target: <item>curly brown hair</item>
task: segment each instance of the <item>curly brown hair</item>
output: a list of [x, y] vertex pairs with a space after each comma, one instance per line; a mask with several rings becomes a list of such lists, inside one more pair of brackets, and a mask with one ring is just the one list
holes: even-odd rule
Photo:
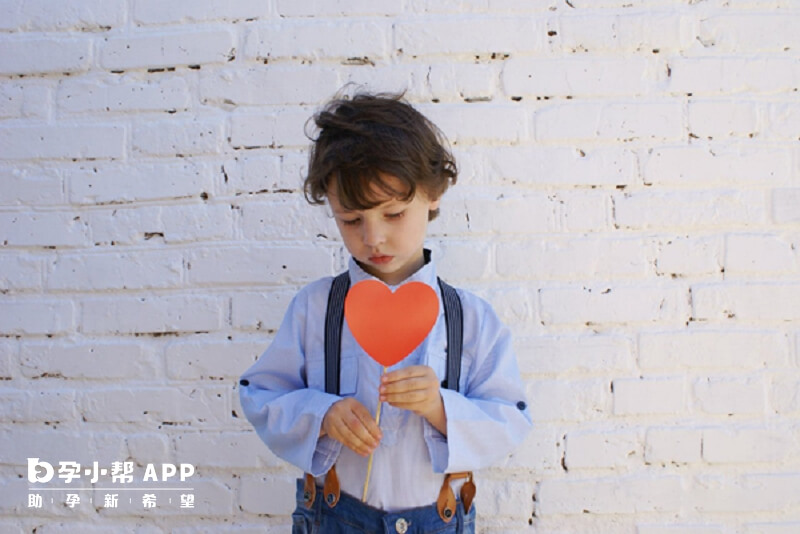
[[[457, 167], [443, 134], [435, 125], [405, 101], [402, 94], [379, 94], [359, 93], [350, 98], [336, 97], [312, 117], [319, 131], [310, 150], [308, 174], [304, 183], [305, 198], [312, 204], [324, 204], [331, 180], [335, 178], [336, 196], [344, 208], [351, 210], [371, 209], [382, 201], [375, 199], [375, 187], [393, 197], [406, 201], [412, 200], [419, 186], [429, 200], [437, 200], [457, 178]], [[394, 189], [387, 184], [382, 175], [397, 177], [402, 183], [402, 190]], [[429, 220], [435, 219], [439, 209], [429, 212]]]

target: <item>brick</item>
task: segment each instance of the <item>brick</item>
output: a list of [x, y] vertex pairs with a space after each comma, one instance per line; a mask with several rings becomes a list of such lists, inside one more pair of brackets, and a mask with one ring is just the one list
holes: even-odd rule
[[4, 339], [0, 339], [0, 379], [12, 379], [16, 372], [18, 362], [19, 348], [19, 344], [16, 340]]
[[111, 78], [63, 80], [59, 84], [57, 96], [57, 106], [61, 112], [81, 114], [86, 113], [149, 111], [161, 111], [174, 112], [188, 109], [191, 104], [190, 90], [186, 80], [178, 77], [171, 77], [141, 82], [126, 76], [117, 75]]
[[[684, 185], [721, 184], [762, 185], [766, 182], [779, 183], [791, 183], [791, 154], [782, 149], [744, 145], [724, 145], [709, 147], [667, 147], [654, 149], [647, 157], [643, 166], [643, 176], [646, 184], [663, 186]], [[752, 171], [758, 169], [757, 174]]]
[[56, 168], [44, 167], [34, 165], [30, 166], [19, 164], [12, 167], [0, 167], [0, 178], [5, 186], [0, 191], [0, 204], [9, 206], [24, 205], [32, 205], [41, 206], [63, 204], [65, 199], [63, 181], [59, 172]]
[[54, 84], [51, 80], [44, 80], [33, 79], [29, 80], [8, 80], [0, 84], [0, 118], [34, 118], [47, 119], [50, 111], [50, 104], [52, 99]]
[[777, 103], [769, 104], [764, 119], [766, 123], [764, 129], [766, 137], [774, 139], [796, 140], [800, 138], [800, 109], [790, 102]]
[[789, 361], [789, 348], [787, 338], [778, 332], [770, 331], [713, 330], [705, 331], [643, 333], [639, 335], [639, 366], [647, 371], [668, 369], [681, 370], [709, 369], [728, 370], [755, 370], [786, 366]]
[[793, 13], [757, 13], [725, 14], [704, 18], [699, 21], [697, 38], [702, 42], [713, 44], [714, 51], [726, 53], [736, 53], [741, 50], [746, 50], [751, 54], [762, 52], [783, 52], [800, 48], [800, 41], [796, 29], [800, 23], [800, 16]]
[[800, 188], [785, 188], [773, 190], [771, 198], [771, 206], [772, 220], [778, 224], [790, 224], [800, 222]]
[[[627, 150], [598, 148], [585, 150], [559, 147], [506, 147], [498, 146], [487, 153], [489, 170], [496, 179], [501, 178], [514, 185], [553, 185], [562, 187], [583, 185], [602, 186], [633, 185], [637, 179], [637, 161], [634, 153]], [[578, 193], [571, 190], [571, 194]]]
[[166, 296], [131, 297], [118, 295], [112, 298], [93, 298], [84, 300], [82, 304], [81, 331], [85, 334], [157, 334], [183, 332], [215, 331], [222, 328], [228, 307], [223, 298], [213, 297], [170, 295]]
[[276, 8], [279, 15], [289, 17], [313, 17], [373, 15], [388, 16], [403, 14], [403, 7], [392, 1], [382, 0], [277, 0]]
[[748, 378], [708, 378], [697, 380], [694, 385], [694, 406], [696, 411], [712, 414], [732, 416], [745, 415], [765, 415], [767, 407], [767, 385], [764, 378], [756, 376]]
[[277, 331], [290, 302], [296, 291], [276, 290], [267, 292], [256, 293], [250, 292], [232, 295], [232, 326], [240, 330]]
[[561, 463], [562, 453], [562, 442], [560, 433], [553, 427], [546, 425], [535, 425], [522, 444], [514, 450], [504, 463], [496, 467], [515, 469], [530, 469], [540, 471], [562, 469]]
[[757, 276], [762, 278], [766, 275], [773, 277], [784, 275], [797, 275], [800, 271], [800, 235], [755, 235], [734, 234], [727, 236], [726, 245], [725, 267], [726, 279], [741, 276]]
[[800, 374], [794, 367], [790, 370], [784, 368], [777, 371], [773, 375], [769, 389], [769, 406], [778, 414], [794, 414], [800, 411]]
[[[172, 440], [162, 433], [131, 433], [126, 436], [126, 442], [131, 459], [136, 461], [139, 465], [143, 465], [169, 457], [173, 449]], [[184, 459], [178, 459], [179, 462]], [[153, 430], [159, 431], [158, 428]]]
[[765, 321], [784, 322], [800, 320], [800, 309], [796, 304], [800, 298], [800, 284], [742, 284], [730, 283], [699, 285], [692, 288], [693, 315], [695, 319], [713, 321], [732, 319], [739, 321], [748, 321], [752, 324]]
[[491, 263], [491, 247], [485, 242], [457, 241], [454, 240], [443, 243], [438, 250], [434, 250], [434, 254], [437, 264], [437, 271], [442, 278], [457, 283], [461, 281], [486, 279], [490, 277], [493, 269]]
[[122, 25], [125, 19], [126, 6], [124, 0], [83, 0], [79, 2], [61, 2], [54, 4], [46, 0], [10, 0], [4, 3], [4, 16], [0, 23], [0, 29], [8, 31], [38, 31], [65, 30], [72, 29], [84, 31], [92, 31], [105, 30]]
[[637, 239], [603, 240], [594, 238], [590, 239], [578, 239], [558, 240], [548, 238], [539, 240], [509, 243], [498, 243], [497, 248], [497, 270], [499, 275], [506, 279], [562, 280], [589, 279], [643, 278], [651, 271], [646, 256], [646, 250], [641, 241]]
[[89, 433], [77, 432], [58, 426], [40, 425], [32, 426], [20, 425], [12, 429], [7, 427], [0, 431], [0, 449], [11, 452], [4, 455], [4, 464], [27, 468], [27, 457], [37, 457], [56, 466], [62, 461], [74, 461], [90, 467], [95, 460], [101, 465], [109, 465], [113, 462], [126, 459], [125, 441], [120, 438], [119, 433], [98, 431]]
[[535, 298], [534, 291], [529, 288], [525, 288], [509, 286], [501, 289], [494, 289], [486, 295], [477, 294], [487, 299], [490, 304], [497, 313], [501, 321], [512, 328], [516, 326], [530, 325], [534, 318], [535, 308]]
[[724, 534], [723, 526], [714, 525], [695, 525], [688, 524], [684, 525], [638, 525], [636, 533], [639, 534]]
[[[215, 380], [238, 378], [244, 370], [251, 365], [266, 348], [264, 341], [240, 341], [209, 339], [204, 335], [170, 343], [166, 347], [164, 353], [168, 378], [176, 380], [196, 380], [200, 379]], [[225, 354], [224, 362], [220, 361], [220, 354]]]
[[699, 58], [672, 58], [669, 63], [671, 70], [669, 92], [682, 94], [707, 95], [747, 93], [769, 93], [792, 90], [800, 84], [800, 66], [792, 59], [787, 58], [761, 57]]
[[656, 243], [655, 267], [657, 275], [675, 278], [701, 276], [720, 276], [724, 269], [724, 237], [673, 237]]
[[15, 247], [21, 246], [26, 247], [34, 246], [45, 247], [72, 247], [83, 246], [87, 244], [86, 222], [81, 219], [81, 215], [63, 212], [6, 212], [0, 214], [0, 225], [4, 230], [3, 245]]
[[553, 195], [554, 200], [558, 202], [557, 213], [557, 218], [562, 230], [572, 233], [582, 232], [587, 233], [600, 233], [612, 230], [612, 204], [610, 195], [604, 192], [586, 191], [571, 191]]
[[92, 204], [121, 203], [148, 200], [199, 197], [202, 193], [212, 191], [214, 181], [214, 169], [206, 164], [189, 160], [182, 160], [178, 162], [110, 164], [88, 164], [65, 168], [64, 174], [71, 202], [79, 204]]
[[420, 111], [440, 128], [446, 137], [453, 145], [488, 144], [514, 144], [528, 137], [528, 116], [516, 106], [498, 106], [480, 102], [474, 103], [448, 104], [417, 106]]
[[496, 81], [498, 77], [497, 66], [482, 64], [457, 64], [453, 62], [443, 63], [436, 62], [430, 65], [429, 72], [431, 98], [440, 101], [479, 101], [492, 100], [496, 95]]
[[529, 195], [514, 197], [505, 197], [498, 195], [487, 198], [491, 194], [466, 198], [467, 221], [469, 230], [478, 234], [485, 233], [510, 234], [547, 232], [555, 229], [556, 223], [556, 203], [544, 194]]
[[629, 229], [677, 229], [681, 228], [704, 229], [723, 228], [727, 231], [763, 224], [766, 218], [766, 208], [763, 192], [756, 190], [717, 190], [669, 192], [638, 192], [614, 196], [614, 214], [616, 223], [619, 227]]
[[44, 262], [40, 259], [28, 256], [0, 254], [0, 291], [4, 293], [28, 290], [40, 290], [43, 285]]
[[[423, 20], [412, 20], [395, 23], [395, 47], [405, 55], [414, 57], [436, 54], [478, 54], [504, 53], [543, 50], [545, 45], [545, 31], [539, 27], [543, 23], [535, 18], [480, 16], [459, 15], [455, 16], [427, 17]], [[475, 31], [476, 27], [480, 27], [480, 31]]]
[[647, 464], [677, 465], [688, 464], [695, 464], [701, 462], [702, 444], [702, 430], [695, 428], [677, 428], [673, 427], [663, 428], [658, 427], [647, 429], [644, 455], [644, 459]]
[[[677, 52], [689, 46], [694, 38], [691, 19], [680, 14], [674, 14], [652, 10], [629, 15], [596, 13], [584, 14], [577, 10], [574, 15], [563, 15], [557, 19], [557, 36], [552, 39], [562, 50], [567, 52], [596, 53], [610, 52], [619, 54], [635, 52], [650, 54], [657, 50], [661, 53]], [[591, 8], [600, 7], [593, 1]]]
[[287, 464], [272, 454], [252, 431], [247, 432], [186, 432], [175, 437], [175, 455], [181, 462], [189, 463], [201, 469], [205, 467], [219, 467], [227, 470], [244, 468], [253, 469], [261, 469], [265, 467], [279, 467]]
[[269, 12], [267, 4], [258, 0], [207, 0], [200, 2], [189, 0], [180, 0], [164, 3], [157, 0], [140, 0], [134, 5], [133, 16], [134, 20], [141, 24], [177, 24], [220, 20], [235, 21], [242, 19], [251, 19], [266, 16]]
[[53, 290], [76, 290], [91, 291], [162, 288], [178, 287], [182, 286], [183, 260], [181, 252], [156, 250], [152, 251], [123, 252], [88, 254], [84, 252], [80, 254], [64, 254], [57, 256], [50, 266], [47, 278], [47, 288]]
[[617, 59], [595, 58], [589, 59], [569, 57], [556, 59], [544, 58], [513, 58], [504, 63], [502, 77], [502, 82], [507, 94], [526, 98], [531, 97], [558, 97], [635, 96], [647, 94], [653, 85], [660, 81], [661, 77], [666, 78], [666, 72], [657, 71], [653, 62], [645, 59], [635, 58]]
[[97, 423], [120, 423], [181, 424], [203, 426], [204, 424], [215, 425], [227, 419], [229, 413], [222, 388], [199, 388], [195, 386], [172, 386], [168, 388], [138, 387], [134, 389], [92, 389], [81, 392], [80, 409], [86, 421]]
[[707, 429], [703, 431], [703, 460], [711, 464], [740, 463], [768, 463], [778, 465], [797, 459], [797, 443], [791, 432], [784, 428], [738, 427], [740, 428], [726, 427], [728, 428]]
[[125, 130], [122, 126], [100, 125], [94, 123], [90, 125], [68, 125], [4, 127], [0, 128], [0, 143], [4, 148], [3, 155], [6, 160], [79, 159], [88, 159], [121, 158], [125, 153]]
[[528, 403], [532, 419], [539, 422], [550, 421], [588, 421], [601, 419], [611, 413], [611, 401], [608, 381], [604, 379], [542, 380], [537, 379], [528, 385], [527, 392]]
[[800, 522], [789, 521], [791, 522], [759, 523], [744, 524], [744, 534], [794, 534], [800, 527]]
[[600, 432], [584, 431], [568, 433], [566, 437], [566, 445], [565, 464], [567, 469], [594, 469], [598, 468], [619, 469], [634, 467], [641, 462], [643, 454], [643, 441], [637, 432], [618, 432], [604, 431]]
[[217, 119], [198, 120], [194, 119], [138, 122], [134, 124], [132, 135], [132, 146], [135, 153], [151, 156], [179, 156], [205, 154], [217, 154], [223, 151], [224, 137], [224, 127], [223, 118]]
[[166, 244], [233, 239], [233, 222], [232, 207], [221, 204], [186, 204], [182, 205], [123, 208], [90, 212], [89, 223], [92, 241], [96, 245], [126, 245], [168, 243]]
[[4, 313], [0, 315], [0, 334], [7, 335], [56, 335], [70, 333], [75, 329], [76, 319], [76, 313], [74, 303], [68, 300], [38, 299], [5, 299], [3, 305]]
[[155, 32], [137, 33], [130, 37], [110, 37], [100, 49], [99, 62], [102, 67], [109, 70], [118, 70], [148, 68], [160, 68], [221, 63], [227, 62], [235, 52], [236, 44], [233, 34], [225, 30], [208, 29], [204, 31], [174, 33]]
[[72, 73], [85, 71], [89, 69], [92, 59], [92, 42], [87, 38], [52, 38], [43, 38], [5, 39], [0, 40], [0, 75], [19, 75], [38, 74], [55, 72], [62, 73]]
[[800, 502], [800, 475], [793, 473], [778, 473], [774, 474], [761, 474], [745, 475], [736, 481], [718, 475], [699, 478], [686, 495], [699, 512], [716, 512], [729, 513], [733, 510], [738, 511], [756, 512], [781, 511], [798, 506]]
[[196, 249], [187, 254], [188, 283], [198, 286], [236, 284], [267, 284], [307, 283], [315, 279], [332, 273], [332, 255], [328, 250], [319, 248], [273, 247], [247, 246], [249, 247], [231, 247]]
[[88, 341], [68, 341], [26, 342], [21, 345], [20, 368], [25, 377], [32, 378], [50, 376], [68, 379], [150, 379], [157, 374], [158, 364], [156, 355], [153, 349], [142, 344], [123, 341], [86, 340]]
[[642, 286], [592, 286], [579, 288], [575, 287], [556, 287], [540, 289], [541, 320], [546, 325], [585, 324], [616, 324], [656, 322], [667, 323], [684, 320], [688, 315], [686, 297], [680, 289]]
[[681, 477], [673, 475], [659, 476], [627, 475], [608, 478], [577, 479], [565, 480], [553, 479], [542, 481], [538, 495], [537, 515], [547, 516], [557, 514], [632, 514], [652, 512], [676, 512], [682, 509], [683, 491]]
[[274, 155], [245, 157], [233, 162], [226, 162], [223, 166], [224, 177], [223, 194], [230, 195], [256, 194], [274, 191], [280, 189], [284, 190], [301, 185], [300, 172], [294, 178], [293, 183], [285, 183], [281, 176], [281, 166], [285, 157]]
[[689, 102], [688, 109], [688, 121], [690, 134], [701, 138], [718, 139], [729, 137], [754, 137], [760, 134], [759, 109], [751, 102], [708, 100], [698, 100], [694, 99]]
[[283, 147], [307, 147], [311, 142], [305, 135], [305, 124], [314, 112], [291, 108], [268, 114], [249, 112], [238, 112], [231, 115], [231, 136], [230, 143], [234, 148]]
[[243, 203], [241, 207], [241, 227], [244, 238], [250, 240], [265, 241], [300, 240], [311, 241], [321, 234], [331, 237], [339, 235], [334, 219], [321, 210], [311, 206], [303, 199], [293, 194], [292, 198], [282, 198], [267, 202], [251, 202]]
[[632, 371], [635, 367], [635, 360], [630, 340], [620, 336], [606, 335], [546, 336], [540, 335], [528, 336], [516, 335], [514, 344], [520, 365], [520, 370], [523, 375], [534, 374], [557, 375], [561, 376], [592, 373], [596, 374]]
[[54, 424], [64, 422], [74, 421], [78, 415], [75, 407], [76, 391], [27, 391], [13, 390], [9, 388], [0, 393], [0, 418], [11, 423], [41, 423]]
[[277, 515], [289, 515], [295, 509], [296, 477], [284, 475], [273, 475], [267, 476], [250, 476], [242, 477], [239, 495], [239, 504], [242, 510], [247, 513]]
[[673, 377], [615, 379], [612, 384], [614, 403], [614, 414], [622, 416], [631, 415], [677, 415], [686, 413], [687, 409], [686, 394], [686, 386], [683, 378]]
[[284, 19], [279, 23], [262, 23], [251, 26], [246, 37], [245, 54], [248, 59], [299, 58], [364, 58], [374, 60], [388, 57], [391, 32], [388, 22], [378, 22], [367, 19], [354, 21], [346, 20], [337, 24], [327, 20]]
[[534, 489], [531, 481], [519, 480], [508, 478], [497, 479], [486, 477], [480, 479], [481, 486], [486, 488], [487, 498], [480, 503], [487, 517], [501, 517], [515, 518], [518, 525], [530, 516], [530, 497]]
[[315, 65], [311, 66], [287, 66], [279, 65], [262, 65], [246, 69], [228, 69], [202, 72], [199, 87], [201, 100], [207, 104], [247, 105], [258, 106], [296, 104], [300, 105], [319, 104], [328, 100], [341, 86], [339, 75], [334, 69]]
[[585, 141], [599, 140], [608, 141], [674, 141], [684, 138], [683, 112], [679, 104], [671, 102], [652, 102], [606, 103], [582, 101], [571, 101], [564, 103], [554, 103], [535, 112], [534, 121], [536, 139], [544, 142]]

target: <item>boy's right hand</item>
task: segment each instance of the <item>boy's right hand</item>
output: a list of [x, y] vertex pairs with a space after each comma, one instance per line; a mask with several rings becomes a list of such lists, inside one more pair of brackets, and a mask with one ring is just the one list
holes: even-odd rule
[[362, 404], [352, 397], [347, 397], [333, 404], [323, 418], [321, 436], [326, 435], [341, 443], [358, 454], [365, 457], [372, 453], [378, 445], [382, 437], [382, 434], [372, 415]]

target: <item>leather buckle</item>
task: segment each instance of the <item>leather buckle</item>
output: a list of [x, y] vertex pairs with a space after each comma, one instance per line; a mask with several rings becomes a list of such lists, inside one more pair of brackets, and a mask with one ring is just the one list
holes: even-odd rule
[[455, 517], [457, 502], [454, 493], [450, 484], [451, 480], [456, 480], [464, 478], [468, 479], [461, 488], [460, 495], [465, 512], [469, 512], [473, 500], [476, 492], [476, 487], [473, 480], [472, 472], [462, 472], [458, 473], [450, 473], [445, 476], [436, 505], [438, 513], [443, 522], [448, 523]]
[[330, 469], [326, 475], [323, 490], [324, 499], [327, 505], [332, 508], [338, 504], [340, 497], [340, 486], [336, 469], [334, 464]]

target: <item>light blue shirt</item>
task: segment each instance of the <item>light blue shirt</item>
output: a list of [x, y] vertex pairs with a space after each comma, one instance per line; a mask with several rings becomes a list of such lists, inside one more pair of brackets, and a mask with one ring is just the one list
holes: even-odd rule
[[[366, 503], [387, 511], [430, 505], [437, 499], [444, 473], [477, 470], [500, 462], [522, 441], [532, 425], [509, 332], [486, 301], [459, 288], [464, 318], [462, 369], [459, 392], [441, 389], [447, 421], [447, 437], [418, 415], [383, 403], [380, 423], [383, 438], [375, 453]], [[329, 437], [318, 438], [325, 413], [341, 397], [325, 393], [324, 322], [332, 277], [326, 277], [304, 287], [294, 298], [270, 347], [241, 377], [240, 400], [247, 418], [273, 453], [314, 476], [323, 476], [335, 463], [342, 491], [361, 499], [368, 461]], [[340, 395], [353, 396], [374, 414], [377, 408], [379, 381], [384, 368], [369, 357], [354, 340], [345, 320], [342, 333]], [[405, 281], [423, 281], [436, 290], [440, 303], [439, 317], [430, 334], [407, 358], [386, 370], [391, 371], [412, 365], [429, 365], [443, 381], [446, 374], [446, 329], [442, 299], [436, 279], [435, 267], [432, 260]], [[352, 284], [371, 278], [352, 258], [348, 267]]]

